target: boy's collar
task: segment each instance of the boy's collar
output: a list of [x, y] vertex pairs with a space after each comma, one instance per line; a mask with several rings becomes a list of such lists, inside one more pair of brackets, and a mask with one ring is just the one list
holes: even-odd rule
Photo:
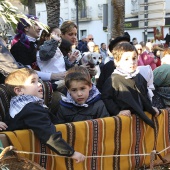
[[88, 107], [88, 106], [90, 103], [90, 101], [100, 94], [100, 93], [94, 84], [93, 83], [92, 88], [89, 92], [89, 96], [86, 102], [87, 103], [82, 104], [78, 104], [74, 101], [69, 92], [67, 92], [67, 96], [65, 97], [66, 96], [61, 96], [62, 100], [63, 101], [67, 103], [74, 104], [72, 105], [83, 107]]
[[23, 107], [29, 103], [36, 103], [40, 105], [45, 108], [46, 108], [48, 107], [44, 104], [44, 100], [39, 98], [35, 96], [29, 95], [20, 95], [12, 97], [10, 103], [10, 107], [9, 112], [11, 117], [14, 118], [23, 108]]

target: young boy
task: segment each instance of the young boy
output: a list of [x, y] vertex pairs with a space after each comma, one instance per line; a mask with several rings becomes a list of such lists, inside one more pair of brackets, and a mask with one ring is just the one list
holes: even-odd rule
[[153, 115], [158, 117], [159, 113], [158, 109], [151, 106], [151, 102], [148, 98], [147, 91], [147, 83], [143, 76], [139, 74], [139, 70], [135, 68], [137, 68], [137, 52], [134, 46], [133, 46], [129, 43], [122, 43], [118, 45], [113, 49], [112, 53], [114, 57], [114, 61], [117, 67], [116, 68], [112, 74], [106, 81], [103, 87], [102, 92], [102, 98], [105, 104], [107, 109], [112, 116], [118, 115], [131, 116], [131, 114], [135, 114], [139, 116], [143, 121], [152, 127], [154, 127], [154, 123], [145, 115], [144, 111], [148, 111], [148, 112]]
[[47, 107], [43, 103], [42, 97], [43, 97], [42, 85], [38, 81], [38, 75], [33, 69], [23, 68], [11, 73], [6, 79], [5, 82], [7, 88], [13, 97], [11, 99], [9, 112], [10, 116], [9, 120], [7, 120], [8, 129], [6, 130], [11, 130], [32, 129], [39, 139], [51, 149], [59, 155], [68, 156], [74, 159], [76, 159], [78, 163], [82, 161], [86, 158], [81, 153], [74, 151], [72, 147], [67, 144], [62, 138], [61, 132], [57, 132], [54, 124], [57, 123], [56, 117], [48, 112]]
[[65, 85], [68, 91], [66, 97], [62, 96], [62, 100], [60, 102], [60, 107], [58, 113], [57, 112], [58, 123], [65, 123], [79, 121], [94, 119], [99, 118], [108, 117], [109, 115], [107, 111], [103, 102], [100, 97], [100, 94], [95, 85], [92, 85], [90, 75], [87, 69], [87, 68], [80, 66], [76, 66], [70, 69], [69, 69], [67, 74], [65, 78]]

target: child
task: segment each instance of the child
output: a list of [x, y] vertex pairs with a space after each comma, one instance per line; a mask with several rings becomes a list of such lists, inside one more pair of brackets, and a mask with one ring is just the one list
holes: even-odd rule
[[[62, 39], [61, 41], [61, 32], [59, 28], [55, 27], [51, 27], [49, 33], [50, 31], [50, 35], [48, 34], [47, 33], [46, 40], [47, 41], [44, 41], [43, 45], [40, 46], [39, 54], [38, 52], [37, 55], [37, 62], [39, 67], [41, 71], [51, 73], [57, 73], [58, 75], [58, 80], [63, 80], [65, 76], [66, 72], [67, 69], [74, 66], [76, 63], [76, 58], [78, 57], [78, 53], [73, 53], [72, 54], [71, 49], [72, 44], [69, 42], [67, 43], [70, 43], [70, 48], [66, 48], [71, 52], [68, 57], [64, 56], [66, 55], [63, 56], [63, 52], [59, 49], [60, 44], [63, 46], [62, 44], [64, 43]], [[57, 77], [52, 77], [51, 79], [53, 80], [57, 80]]]
[[147, 91], [147, 83], [143, 76], [139, 74], [139, 70], [135, 69], [137, 68], [137, 52], [134, 46], [133, 46], [129, 43], [122, 43], [120, 44], [119, 44], [113, 49], [112, 54], [113, 54], [115, 63], [117, 67], [116, 68], [112, 74], [106, 81], [103, 87], [102, 93], [102, 97], [107, 109], [112, 116], [119, 115], [131, 116], [131, 114], [135, 114], [139, 116], [143, 121], [152, 127], [154, 127], [154, 123], [145, 115], [144, 111], [148, 111], [151, 115], [158, 116], [159, 112], [157, 108], [153, 108], [149, 99], [148, 100]]
[[[41, 71], [51, 73], [59, 73], [61, 74], [61, 78], [59, 77], [58, 79], [64, 79], [65, 73], [66, 71], [64, 57], [62, 53], [58, 47], [61, 42], [61, 37], [60, 39], [61, 33], [60, 29], [56, 27], [52, 27], [49, 32], [51, 33], [49, 34], [47, 34], [44, 39], [45, 40], [43, 44], [43, 45], [40, 46], [39, 54], [38, 52], [37, 57], [37, 63]], [[56, 80], [55, 78], [54, 80]]]
[[43, 96], [42, 86], [38, 81], [38, 75], [33, 69], [23, 68], [11, 73], [6, 79], [5, 82], [7, 88], [13, 97], [11, 99], [9, 112], [10, 116], [9, 120], [7, 120], [8, 129], [6, 130], [11, 130], [32, 129], [36, 135], [37, 135], [41, 142], [45, 143], [48, 147], [59, 155], [68, 156], [74, 159], [76, 159], [78, 163], [82, 161], [86, 158], [81, 153], [74, 151], [72, 147], [67, 144], [62, 138], [61, 132], [57, 132], [54, 125], [57, 121], [56, 122], [56, 117], [48, 112], [47, 107], [43, 104], [43, 100], [41, 99]]
[[92, 85], [90, 75], [87, 69], [87, 68], [80, 66], [76, 66], [70, 69], [69, 69], [67, 74], [65, 78], [65, 85], [68, 91], [67, 93], [67, 97], [62, 96], [62, 100], [60, 102], [60, 106], [59, 110], [57, 114], [58, 122], [61, 123], [65, 123], [93, 119], [107, 117], [109, 116], [104, 104], [100, 97], [100, 94], [95, 85]]

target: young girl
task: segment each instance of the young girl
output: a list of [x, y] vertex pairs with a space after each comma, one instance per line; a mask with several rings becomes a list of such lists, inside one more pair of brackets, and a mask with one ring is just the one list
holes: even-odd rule
[[102, 93], [102, 97], [107, 109], [112, 116], [118, 115], [131, 116], [131, 114], [135, 114], [139, 116], [143, 121], [152, 127], [154, 127], [154, 123], [145, 115], [144, 111], [148, 111], [148, 112], [153, 115], [158, 117], [159, 113], [158, 109], [151, 106], [151, 102], [148, 98], [147, 91], [147, 83], [143, 76], [139, 74], [139, 70], [135, 68], [137, 68], [137, 52], [135, 48], [135, 47], [128, 43], [123, 43], [119, 44], [114, 48], [112, 52], [116, 66], [117, 66], [110, 78], [108, 78], [103, 87]]
[[67, 74], [65, 78], [65, 85], [68, 90], [67, 95], [66, 97], [62, 97], [62, 99], [60, 102], [60, 106], [59, 110], [57, 114], [58, 122], [61, 123], [65, 123], [79, 121], [87, 120], [105, 117], [108, 117], [109, 115], [107, 111], [103, 102], [100, 97], [100, 94], [95, 85], [92, 85], [90, 75], [87, 69], [81, 66], [76, 66], [70, 69], [69, 69]]

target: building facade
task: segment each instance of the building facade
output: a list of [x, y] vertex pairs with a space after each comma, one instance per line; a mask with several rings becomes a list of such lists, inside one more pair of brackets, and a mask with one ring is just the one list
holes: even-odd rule
[[[135, 36], [138, 40], [138, 42], [150, 39], [154, 39], [154, 27], [163, 26], [163, 30], [164, 36], [168, 33], [168, 29], [170, 25], [170, 0], [125, 0], [125, 29], [130, 35], [132, 40]], [[84, 35], [93, 34], [95, 43], [99, 45], [103, 42], [108, 44], [110, 37], [111, 33], [111, 28], [110, 28], [113, 16], [111, 10], [111, 0], [97, 0], [89, 1], [91, 0], [86, 0], [86, 5], [83, 9], [79, 10], [78, 25], [79, 39]], [[60, 22], [71, 20], [76, 22], [76, 9], [75, 0], [60, 0]], [[41, 3], [36, 3], [36, 13], [42, 23], [47, 23], [47, 17], [45, 4]]]

